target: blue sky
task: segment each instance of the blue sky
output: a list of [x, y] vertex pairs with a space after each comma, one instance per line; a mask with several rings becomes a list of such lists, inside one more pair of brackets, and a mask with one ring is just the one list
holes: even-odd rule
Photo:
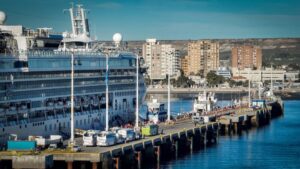
[[[255, 38], [297, 37], [300, 37], [300, 0], [74, 0], [73, 3], [80, 3], [90, 10], [89, 14], [91, 33], [96, 36], [98, 40], [110, 40], [114, 32], [118, 32], [122, 33], [125, 40], [142, 40], [153, 37], [161, 40], [166, 39], [190, 39]], [[53, 27], [56, 32], [70, 31], [71, 27], [68, 13], [63, 14], [63, 9], [70, 8], [70, 0], [0, 0], [0, 10], [6, 12], [7, 16], [7, 24], [21, 24], [27, 27], [33, 28], [40, 27]]]

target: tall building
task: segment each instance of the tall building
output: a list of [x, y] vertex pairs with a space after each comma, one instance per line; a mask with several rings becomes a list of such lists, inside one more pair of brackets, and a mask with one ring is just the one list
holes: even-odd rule
[[179, 71], [180, 65], [178, 51], [169, 44], [158, 44], [160, 43], [155, 40], [157, 39], [147, 39], [145, 44], [143, 44], [143, 57], [147, 66], [148, 66], [148, 71], [147, 71], [150, 78], [150, 79], [155, 80], [160, 80], [165, 79], [167, 74], [169, 74], [169, 70], [171, 75], [175, 75]]
[[206, 76], [208, 72], [213, 70], [215, 71], [218, 69], [219, 65], [219, 43], [210, 41], [195, 41], [197, 42], [192, 42], [188, 43], [188, 49], [187, 64], [188, 66], [187, 75], [196, 74], [200, 73], [204, 76]]
[[161, 54], [162, 64], [161, 62], [162, 68], [162, 74], [166, 75], [167, 74], [174, 75], [178, 72], [180, 68], [179, 57], [178, 50], [174, 49], [171, 44], [162, 44], [161, 47]]
[[262, 52], [261, 48], [255, 46], [247, 45], [242, 45], [244, 46], [240, 46], [234, 47], [232, 49], [232, 68], [238, 69], [251, 68], [261, 69], [262, 65]]
[[151, 79], [163, 79], [166, 77], [162, 74], [161, 70], [162, 64], [161, 66], [162, 60], [161, 56], [160, 58], [161, 50], [161, 45], [155, 40], [157, 39], [147, 39], [145, 44], [143, 44], [143, 57], [145, 61], [146, 66], [148, 67], [147, 71], [150, 78]]
[[188, 63], [188, 56], [187, 55], [183, 57], [182, 57], [180, 62], [182, 63], [180, 65], [182, 70], [185, 75], [188, 75], [188, 69], [189, 71], [188, 66], [189, 68]]

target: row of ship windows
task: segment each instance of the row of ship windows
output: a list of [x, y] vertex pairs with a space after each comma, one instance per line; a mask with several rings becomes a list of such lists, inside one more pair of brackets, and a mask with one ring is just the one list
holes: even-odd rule
[[[24, 74], [24, 73], [13, 74], [13, 75], [10, 73], [1, 73], [0, 75], [0, 79], [3, 80], [10, 80], [15, 79], [13, 80], [20, 79], [30, 79], [49, 78], [69, 78], [70, 76], [70, 72], [65, 72], [67, 73], [60, 72], [62, 73], [41, 74], [29, 73]], [[83, 72], [79, 72], [75, 71], [74, 73], [74, 77], [88, 77], [101, 76], [105, 76], [106, 72], [106, 70], [100, 70], [96, 72], [86, 72], [88, 73]], [[135, 69], [127, 69], [113, 70], [114, 69], [110, 70], [109, 75], [135, 75]]]
[[[29, 68], [27, 67], [41, 69], [48, 68], [52, 69], [54, 68], [58, 68], [67, 69], [71, 67], [71, 64], [69, 59], [35, 59], [33, 58], [28, 61], [21, 61], [7, 60], [3, 60], [0, 64], [0, 69], [4, 69], [23, 68]], [[98, 60], [100, 59], [95, 60], [77, 59], [75, 59], [75, 63], [77, 63], [75, 67], [86, 67], [91, 68], [89, 67], [100, 68], [105, 68], [107, 62], [103, 61]], [[121, 59], [123, 60], [110, 59], [109, 62], [109, 66], [112, 68], [128, 67], [132, 67], [135, 66], [135, 60], [131, 60]]]
[[[0, 101], [3, 100], [25, 99], [30, 96], [31, 98], [38, 97], [48, 97], [60, 95], [69, 95], [70, 91], [65, 89], [58, 89], [54, 90], [48, 89], [50, 90], [43, 90], [43, 93], [40, 92], [42, 91], [26, 91], [22, 92], [10, 93], [10, 96], [5, 96], [5, 93], [1, 94], [0, 95]], [[97, 92], [101, 92], [105, 90], [105, 87], [103, 86], [101, 87], [96, 87], [98, 88], [92, 87], [80, 87], [83, 89], [75, 89], [74, 93], [77, 94], [93, 93]], [[136, 85], [132, 84], [125, 85], [121, 84], [123, 85], [114, 85], [109, 87], [110, 90], [120, 90], [120, 89], [124, 90], [129, 89], [131, 89]]]
[[[95, 119], [90, 120], [92, 119], [88, 119], [87, 122], [85, 118], [83, 121], [81, 119], [80, 121], [76, 120], [75, 124], [76, 126], [81, 125], [79, 126], [89, 124]], [[38, 123], [33, 123], [32, 126], [38, 126], [45, 125], [45, 131], [47, 131], [48, 129], [47, 125], [44, 124], [44, 122], [40, 122]], [[61, 127], [65, 128], [65, 127], [69, 128], [70, 124], [70, 122], [67, 122], [67, 126], [66, 125], [65, 121], [64, 123], [63, 121], [62, 125]], [[55, 123], [53, 126], [53, 130], [54, 130], [58, 129], [56, 128], [62, 124], [60, 122], [58, 126], [56, 125]], [[49, 131], [52, 131], [52, 124], [49, 125]], [[5, 128], [2, 128], [2, 131], [5, 132]], [[24, 128], [27, 128], [27, 124], [26, 125], [25, 123]], [[22, 129], [22, 125], [20, 125], [19, 128]]]
[[[24, 89], [37, 88], [56, 87], [70, 87], [70, 80], [65, 80], [60, 82], [56, 81], [46, 82], [47, 81], [41, 82], [40, 81], [34, 82], [28, 82], [16, 83], [10, 87], [13, 89]], [[99, 79], [80, 80], [75, 80], [74, 83], [75, 86], [79, 86], [96, 85], [103, 85], [105, 84], [105, 80], [104, 77]], [[132, 77], [125, 77], [127, 78], [121, 77], [112, 77], [109, 79], [109, 83], [129, 83], [134, 81], [134, 78]], [[0, 85], [0, 90], [6, 90], [8, 87], [4, 85]]]

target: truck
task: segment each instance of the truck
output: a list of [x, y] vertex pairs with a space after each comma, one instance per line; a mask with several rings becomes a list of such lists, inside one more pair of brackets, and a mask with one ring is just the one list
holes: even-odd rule
[[158, 125], [154, 124], [150, 124], [146, 126], [143, 126], [142, 129], [142, 135], [145, 136], [151, 136], [158, 135], [158, 127], [159, 129]]
[[204, 124], [204, 117], [202, 116], [197, 115], [193, 115], [192, 118], [192, 120], [195, 126], [198, 124]]
[[37, 144], [37, 147], [43, 148], [47, 148], [50, 144], [57, 144], [58, 146], [62, 144], [63, 142], [62, 136], [60, 135], [50, 135], [50, 138], [45, 138], [41, 136], [37, 136], [36, 135], [35, 140]]
[[104, 131], [100, 132], [97, 136], [97, 146], [111, 146], [116, 144], [117, 142], [117, 140], [116, 133], [114, 133], [110, 131]]
[[37, 145], [36, 142], [37, 141], [30, 141], [16, 140], [18, 141], [13, 140], [9, 140], [8, 142], [7, 140], [7, 150], [10, 151], [32, 151], [36, 150]]
[[198, 113], [194, 113], [192, 116], [192, 120], [196, 127], [197, 123], [198, 125], [202, 124], [209, 123], [209, 122], [214, 120], [213, 117], [209, 117], [208, 115], [201, 115]]

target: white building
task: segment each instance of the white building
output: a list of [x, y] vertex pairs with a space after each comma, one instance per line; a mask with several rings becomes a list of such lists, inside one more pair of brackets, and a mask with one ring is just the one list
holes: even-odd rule
[[216, 73], [217, 75], [222, 76], [225, 78], [231, 79], [229, 78], [231, 78], [231, 74], [230, 70], [226, 67], [219, 67]]
[[162, 74], [167, 75], [165, 74], [169, 74], [169, 70], [171, 76], [176, 75], [179, 70], [180, 65], [179, 64], [179, 58], [178, 53], [175, 48], [171, 47], [173, 46], [169, 44], [162, 44], [161, 47], [162, 69]]
[[283, 82], [284, 80], [284, 76], [286, 72], [285, 70], [272, 70], [271, 68], [267, 68], [260, 70], [252, 70], [248, 68], [242, 69], [244, 70], [239, 70], [235, 68], [232, 68], [233, 77], [243, 77], [248, 80], [250, 80], [253, 82], [260, 82], [271, 81], [271, 79], [275, 82]]
[[157, 39], [147, 39], [145, 44], [143, 46], [143, 57], [145, 61], [145, 63], [148, 67], [147, 71], [150, 78], [150, 79], [157, 80], [161, 80], [166, 78], [166, 76], [169, 72], [170, 70], [170, 75], [172, 76], [177, 74], [179, 70], [180, 66], [179, 57], [177, 50], [173, 48], [171, 44], [158, 44], [160, 43], [155, 40]]

